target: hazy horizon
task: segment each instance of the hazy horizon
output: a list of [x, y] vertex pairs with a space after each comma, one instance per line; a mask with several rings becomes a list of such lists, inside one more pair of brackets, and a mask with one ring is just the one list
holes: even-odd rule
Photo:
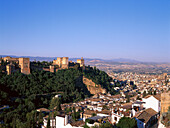
[[20, 0], [16, 1], [10, 0], [6, 1], [0, 1], [0, 16], [2, 20], [0, 20], [0, 54], [3, 55], [30, 56], [50, 57], [61, 56], [67, 56], [71, 58], [78, 58], [82, 57], [87, 58], [96, 58], [109, 60], [110, 59], [117, 59], [122, 58], [135, 60], [145, 62], [170, 62], [170, 1], [150, 0], [137, 1], [135, 0], [122, 0], [118, 1], [108, 0], [107, 1], [101, 0], [90, 1], [92, 0], [81, 1], [77, 0], [70, 1], [66, 0], [60, 1], [33, 0], [25, 1]]
[[22, 55], [13, 55], [9, 54], [7, 55], [3, 54], [5, 55], [0, 54], [0, 57], [5, 56], [9, 56], [24, 57], [31, 57], [35, 58], [33, 57], [37, 58], [35, 57], [49, 58], [64, 57], [69, 57], [71, 59], [77, 58], [81, 58], [82, 57], [86, 59], [93, 59], [96, 60], [94, 59], [98, 60], [97, 59], [101, 60], [99, 59], [107, 61], [108, 60], [109, 61], [113, 60], [114, 61], [122, 62], [126, 62], [127, 59], [127, 62], [145, 62], [143, 63], [147, 62], [145, 63], [151, 63], [149, 62], [153, 63], [151, 62], [156, 63], [170, 63], [170, 61], [164, 61], [166, 62], [161, 61], [163, 62], [153, 61], [144, 61], [128, 58], [109, 58], [111, 59], [102, 58], [92, 57], [94, 58], [90, 57], [83, 57], [83, 56], [79, 57], [75, 56], [77, 57], [63, 56], [34, 56], [24, 55], [26, 56]]

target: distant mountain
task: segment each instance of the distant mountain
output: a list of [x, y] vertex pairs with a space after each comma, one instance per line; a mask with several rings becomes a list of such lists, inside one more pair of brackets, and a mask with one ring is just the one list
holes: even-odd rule
[[139, 61], [131, 59], [121, 58], [117, 58], [119, 59], [114, 59], [110, 61], [119, 62], [128, 62], [135, 63], [142, 62], [140, 61]]
[[30, 61], [35, 61], [33, 60], [40, 61], [52, 61], [58, 57], [42, 57], [36, 56], [38, 57], [28, 56], [22, 56], [8, 55], [0, 55], [0, 57], [4, 57], [8, 56], [16, 58], [23, 57], [30, 58]]
[[[22, 56], [8, 55], [0, 55], [0, 57], [4, 57], [9, 56], [14, 58], [25, 57], [30, 58], [30, 61], [35, 61], [33, 60], [40, 61], [53, 61], [53, 60], [58, 58], [56, 57], [43, 57], [35, 56], [37, 57], [31, 56]], [[101, 59], [97, 59], [93, 58], [94, 59], [89, 58], [85, 58], [84, 57], [85, 61], [89, 62], [90, 61], [99, 60], [97, 61], [101, 60], [99, 61], [105, 61]], [[76, 60], [81, 58], [69, 58], [70, 61], [78, 61]]]
[[[85, 63], [159, 63], [157, 62], [144, 62], [132, 59], [121, 58], [113, 59], [108, 59], [92, 58], [83, 58], [85, 59]], [[58, 57], [46, 57], [34, 56], [36, 57], [32, 56], [23, 56], [7, 55], [0, 55], [0, 57], [4, 57], [8, 56], [16, 58], [21, 57], [26, 57], [30, 58], [30, 61], [35, 61], [33, 60], [40, 61], [52, 61]], [[80, 59], [80, 58], [70, 58], [68, 59], [75, 62], [78, 60], [76, 59]]]

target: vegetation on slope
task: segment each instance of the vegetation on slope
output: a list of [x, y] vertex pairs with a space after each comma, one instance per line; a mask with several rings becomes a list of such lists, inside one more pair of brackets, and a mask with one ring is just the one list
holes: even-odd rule
[[0, 104], [3, 105], [9, 105], [11, 108], [0, 114], [0, 121], [2, 120], [6, 121], [4, 123], [10, 125], [7, 127], [14, 126], [16, 123], [11, 121], [15, 119], [19, 120], [18, 122], [24, 123], [21, 125], [25, 127], [28, 126], [25, 124], [30, 123], [30, 120], [27, 120], [26, 115], [37, 108], [44, 107], [49, 107], [50, 101], [53, 96], [58, 93], [62, 93], [62, 103], [67, 102], [75, 102], [85, 98], [86, 97], [90, 95], [90, 94], [85, 85], [84, 84], [78, 85], [77, 84], [77, 79], [83, 74], [78, 70], [73, 69], [69, 69], [67, 70], [59, 70], [58, 72], [54, 73], [47, 72], [41, 71], [34, 71], [29, 75], [25, 75], [18, 72], [15, 73], [10, 75], [6, 75], [5, 73], [0, 72], [0, 89], [1, 87], [0, 94]]
[[31, 70], [31, 75], [25, 75], [21, 73], [17, 72], [10, 75], [8, 75], [0, 70], [0, 105], [9, 105], [11, 109], [6, 109], [1, 112], [0, 117], [0, 123], [2, 120], [7, 127], [20, 127], [24, 128], [31, 127], [38, 127], [41, 125], [36, 125], [35, 120], [39, 123], [43, 122], [42, 121], [42, 117], [41, 113], [36, 113], [35, 109], [43, 107], [51, 109], [50, 105], [53, 103], [51, 99], [56, 94], [60, 93], [62, 96], [61, 103], [71, 102], [75, 102], [83, 99], [91, 95], [87, 88], [83, 83], [82, 79], [83, 75], [90, 79], [97, 84], [99, 84], [109, 92], [114, 95], [114, 90], [110, 83], [113, 80], [103, 71], [98, 70], [100, 69], [93, 68], [89, 66], [83, 71], [80, 69], [67, 69], [59, 70], [55, 73], [53, 73], [37, 70]]
[[96, 68], [96, 67], [93, 68], [89, 66], [84, 70], [83, 74], [86, 78], [91, 79], [94, 83], [102, 85], [101, 86], [101, 87], [106, 89], [107, 91], [108, 92], [112, 94], [115, 94], [114, 86], [109, 83], [113, 81], [114, 80], [110, 77], [109, 77], [107, 73]]

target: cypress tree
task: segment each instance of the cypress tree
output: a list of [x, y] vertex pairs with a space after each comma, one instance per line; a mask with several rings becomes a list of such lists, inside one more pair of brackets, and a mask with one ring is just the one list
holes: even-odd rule
[[50, 115], [48, 118], [47, 124], [47, 128], [50, 128]]

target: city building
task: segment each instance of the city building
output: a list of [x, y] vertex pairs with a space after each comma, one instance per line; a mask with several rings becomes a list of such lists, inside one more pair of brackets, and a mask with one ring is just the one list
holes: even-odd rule
[[160, 112], [161, 108], [161, 102], [160, 95], [149, 95], [144, 98], [142, 98], [142, 101], [146, 103], [143, 104], [143, 106], [145, 109], [151, 108], [157, 112]]

